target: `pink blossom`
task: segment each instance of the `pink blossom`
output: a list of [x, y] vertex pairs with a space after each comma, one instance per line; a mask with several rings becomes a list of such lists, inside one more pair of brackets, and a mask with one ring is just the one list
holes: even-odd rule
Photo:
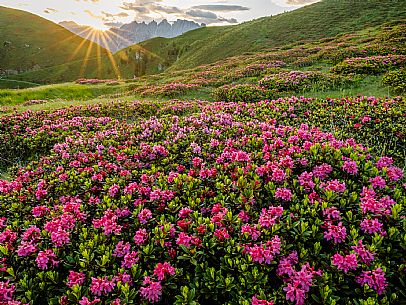
[[87, 297], [83, 296], [81, 300], [79, 301], [79, 305], [93, 305], [98, 303], [102, 301], [101, 300], [97, 298], [96, 298], [92, 301], [90, 301]]
[[37, 218], [41, 217], [46, 214], [50, 212], [50, 209], [44, 206], [37, 206], [33, 208], [32, 211], [33, 216]]
[[156, 282], [152, 281], [149, 277], [145, 277], [143, 283], [144, 286], [147, 286], [145, 287], [141, 287], [140, 289], [140, 293], [141, 297], [147, 300], [152, 303], [157, 303], [162, 295], [162, 286], [160, 282]]
[[146, 224], [148, 221], [148, 220], [152, 218], [152, 212], [148, 209], [144, 209], [142, 210], [141, 210], [138, 216], [139, 219], [142, 224]]
[[276, 235], [273, 239], [265, 244], [256, 245], [247, 248], [248, 253], [251, 257], [253, 261], [262, 264], [262, 263], [271, 264], [274, 259], [275, 255], [280, 253], [281, 247], [281, 242], [279, 237]]
[[338, 225], [334, 225], [331, 223], [327, 222], [326, 225], [327, 230], [328, 231], [324, 232], [324, 238], [328, 240], [333, 240], [334, 243], [340, 243], [344, 241], [346, 237], [346, 228], [347, 227], [343, 226], [342, 222], [339, 222]]
[[113, 253], [113, 256], [119, 257], [123, 257], [130, 252], [131, 246], [128, 242], [126, 243], [122, 242], [124, 241], [119, 241], [117, 244]]
[[377, 176], [375, 177], [370, 179], [369, 181], [372, 185], [372, 187], [376, 189], [377, 188], [385, 188], [386, 184], [385, 178], [384, 180], [381, 176]]
[[183, 232], [181, 232], [178, 237], [176, 241], [177, 246], [178, 245], [182, 245], [188, 248], [192, 245], [191, 244], [193, 238], [185, 233]]
[[31, 254], [36, 252], [37, 251], [37, 247], [30, 242], [28, 242], [22, 241], [20, 245], [17, 250], [17, 255], [23, 257], [28, 256]]
[[402, 169], [392, 166], [394, 167], [390, 167], [386, 170], [386, 174], [390, 180], [391, 181], [397, 181], [403, 178], [403, 173]]
[[122, 268], [132, 268], [132, 266], [136, 264], [139, 260], [138, 255], [138, 253], [134, 251], [131, 252], [126, 254], [125, 253], [123, 260], [121, 264]]
[[116, 184], [112, 185], [109, 189], [109, 193], [110, 197], [115, 197], [118, 193], [120, 189], [120, 186]]
[[84, 273], [79, 273], [74, 271], [70, 271], [69, 273], [67, 285], [70, 288], [74, 286], [75, 285], [81, 286], [84, 282], [86, 277]]
[[57, 259], [57, 257], [53, 251], [49, 249], [45, 251], [40, 251], [36, 259], [37, 266], [41, 269], [45, 270], [49, 268], [50, 266], [54, 267], [58, 266], [59, 262]]
[[251, 305], [274, 305], [274, 302], [273, 301], [261, 300], [260, 300], [256, 298], [258, 297], [254, 296], [253, 295]]
[[61, 247], [64, 245], [68, 244], [70, 241], [69, 233], [61, 229], [51, 233], [51, 239], [53, 243], [56, 247]]
[[314, 276], [321, 276], [321, 271], [315, 271], [314, 268], [311, 268], [308, 263], [301, 267], [301, 271], [295, 271], [291, 277], [284, 279], [288, 284], [283, 289], [286, 293], [286, 300], [290, 301], [295, 302], [296, 305], [304, 305], [306, 298], [306, 293], [309, 292], [311, 286], [313, 286]]
[[285, 201], [291, 201], [293, 196], [291, 191], [289, 189], [283, 188], [278, 188], [275, 193], [275, 197], [281, 199]]
[[323, 210], [323, 216], [324, 216], [326, 220], [330, 221], [337, 220], [341, 220], [341, 214], [339, 210], [335, 207], [330, 207]]
[[108, 209], [109, 210], [106, 210], [102, 218], [100, 219], [95, 219], [93, 220], [93, 224], [94, 228], [101, 228], [102, 226], [105, 235], [109, 236], [114, 233], [116, 235], [120, 234], [122, 229], [122, 226], [117, 224], [118, 218], [118, 217], [112, 210]]
[[148, 234], [146, 230], [147, 229], [140, 229], [135, 233], [134, 240], [135, 244], [140, 245], [144, 244], [148, 239]]
[[333, 170], [332, 166], [328, 164], [324, 163], [322, 165], [314, 167], [312, 172], [314, 176], [314, 177], [318, 178], [322, 180], [326, 179], [326, 178]]
[[380, 295], [384, 293], [387, 286], [386, 278], [385, 277], [385, 273], [381, 268], [377, 268], [377, 269], [370, 271], [363, 271], [360, 276], [359, 275], [356, 279], [357, 283], [361, 284], [362, 286], [366, 284], [371, 288], [373, 289]]
[[222, 228], [224, 229], [216, 229], [214, 233], [214, 237], [215, 236], [221, 241], [223, 241], [229, 238], [230, 238], [230, 236], [226, 228]]
[[299, 177], [299, 184], [304, 187], [307, 191], [314, 188], [315, 187], [315, 183], [313, 181], [313, 173], [303, 172]]
[[363, 244], [362, 240], [359, 240], [358, 244], [355, 246], [353, 246], [351, 247], [353, 251], [357, 254], [360, 260], [364, 263], [368, 265], [374, 260], [374, 253], [369, 251]]
[[5, 281], [0, 281], [0, 302], [5, 302], [12, 301], [13, 299], [13, 294], [15, 291], [15, 286], [13, 285], [9, 285], [9, 281], [3, 282]]
[[241, 233], [243, 234], [248, 233], [252, 240], [256, 241], [260, 235], [261, 233], [255, 226], [251, 226], [247, 224], [241, 227]]
[[298, 252], [294, 251], [285, 257], [282, 257], [278, 264], [277, 275], [281, 277], [285, 275], [291, 276], [296, 272], [293, 266], [299, 262], [297, 253]]
[[345, 161], [342, 167], [342, 169], [346, 172], [350, 174], [355, 175], [358, 173], [358, 169], [356, 161], [352, 161], [352, 160], [350, 161]]
[[283, 182], [286, 178], [286, 174], [284, 170], [277, 168], [272, 171], [272, 175], [271, 177], [272, 181], [279, 182]]
[[383, 156], [385, 157], [381, 157], [376, 164], [376, 167], [381, 170], [382, 169], [385, 167], [387, 167], [393, 164], [393, 159], [389, 157]]
[[332, 258], [332, 264], [338, 267], [336, 269], [343, 270], [345, 274], [346, 273], [350, 270], [355, 270], [358, 266], [357, 259], [355, 254], [351, 254], [346, 256], [343, 256], [338, 253], [336, 253]]
[[283, 207], [280, 206], [276, 207], [270, 206], [267, 211], [267, 209], [262, 209], [262, 211], [259, 219], [259, 223], [261, 227], [268, 228], [272, 227], [276, 222], [283, 214]]
[[243, 210], [238, 214], [238, 218], [240, 218], [242, 222], [246, 223], [247, 222], [249, 221], [250, 217], [248, 213]]
[[170, 263], [164, 262], [166, 263], [158, 263], [154, 270], [154, 275], [157, 276], [158, 280], [160, 281], [164, 280], [166, 274], [173, 276], [176, 272], [176, 269], [169, 264]]
[[345, 183], [343, 181], [342, 183], [338, 180], [330, 180], [332, 181], [328, 181], [325, 185], [325, 183], [321, 184], [321, 186], [319, 187], [325, 188], [323, 189], [328, 190], [339, 193], [343, 193], [345, 191], [346, 187]]
[[360, 223], [361, 230], [369, 234], [380, 233], [378, 232], [383, 232], [383, 224], [378, 221], [380, 220], [374, 219], [365, 219]]
[[114, 281], [110, 281], [107, 277], [99, 278], [95, 278], [93, 277], [91, 278], [92, 282], [90, 286], [90, 290], [93, 295], [100, 296], [109, 294], [113, 289], [114, 289], [115, 285]]

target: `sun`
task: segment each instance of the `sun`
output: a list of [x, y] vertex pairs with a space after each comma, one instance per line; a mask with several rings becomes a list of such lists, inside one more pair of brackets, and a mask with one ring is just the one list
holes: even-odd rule
[[95, 20], [91, 22], [88, 22], [88, 26], [92, 27], [94, 30], [101, 31], [107, 31], [109, 29], [108, 26], [107, 26], [102, 22], [98, 20]]

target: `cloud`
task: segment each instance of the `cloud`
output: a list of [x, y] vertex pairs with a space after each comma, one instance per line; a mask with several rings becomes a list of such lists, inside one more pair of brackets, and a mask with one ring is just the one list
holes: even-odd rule
[[85, 13], [94, 18], [97, 19], [103, 20], [103, 16], [99, 16], [94, 14], [94, 13], [87, 9], [88, 10], [84, 10]]
[[129, 16], [129, 14], [125, 12], [121, 12], [116, 14], [109, 13], [104, 11], [102, 11], [102, 14], [107, 18], [113, 18], [117, 17], [124, 18]]
[[242, 11], [246, 11], [251, 9], [249, 8], [244, 6], [234, 5], [197, 5], [199, 6], [194, 6], [190, 9], [207, 10], [205, 11], [220, 12], [227, 12]]
[[118, 28], [122, 26], [123, 25], [125, 24], [121, 22], [105, 22], [104, 25], [111, 28]]
[[209, 11], [197, 10], [191, 10], [186, 12], [186, 15], [193, 17], [202, 18], [217, 20], [218, 18], [218, 16], [214, 13]]
[[53, 8], [46, 8], [44, 11], [44, 13], [49, 14], [56, 13], [59, 11]]
[[185, 9], [174, 6], [163, 5], [161, 0], [156, 1], [146, 0], [137, 0], [130, 2], [124, 2], [120, 8], [126, 11], [132, 11], [136, 13], [135, 20], [151, 21], [156, 14], [163, 17], [161, 18], [168, 18], [168, 15], [181, 19], [192, 20], [196, 22], [208, 24], [217, 23], [238, 23], [235, 18], [228, 19], [218, 15], [217, 12], [227, 13], [237, 11], [245, 11], [250, 9], [247, 7], [236, 5], [204, 5], [194, 6], [188, 9]]

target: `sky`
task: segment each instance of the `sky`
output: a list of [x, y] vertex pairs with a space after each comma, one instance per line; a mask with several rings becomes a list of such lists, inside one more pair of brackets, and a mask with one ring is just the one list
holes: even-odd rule
[[88, 25], [100, 29], [105, 30], [111, 27], [134, 21], [140, 22], [160, 21], [164, 19], [171, 21], [178, 19], [185, 19], [208, 25], [222, 25], [233, 24], [265, 16], [274, 15], [300, 7], [304, 5], [316, 2], [318, 0], [219, 0], [215, 1], [195, 0], [80, 0], [0, 0], [0, 6], [4, 6], [28, 11], [58, 23], [62, 21], [73, 21], [82, 25]]

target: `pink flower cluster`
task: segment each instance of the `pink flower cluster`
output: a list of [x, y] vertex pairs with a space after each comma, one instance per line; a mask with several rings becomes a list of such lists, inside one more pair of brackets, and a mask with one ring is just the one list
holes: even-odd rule
[[359, 275], [356, 279], [357, 283], [361, 284], [362, 286], [366, 284], [371, 288], [375, 290], [379, 295], [384, 293], [387, 286], [386, 278], [385, 276], [385, 272], [380, 268], [378, 268], [371, 271], [363, 271], [360, 276]]
[[357, 258], [355, 254], [351, 254], [344, 256], [343, 256], [338, 253], [336, 253], [332, 258], [332, 264], [336, 266], [339, 270], [343, 270], [345, 274], [346, 273], [351, 270], [356, 270], [358, 266]]
[[282, 258], [279, 263], [277, 271], [278, 276], [282, 277], [287, 286], [282, 289], [286, 292], [286, 300], [293, 302], [297, 305], [301, 305], [305, 304], [306, 296], [310, 289], [314, 284], [314, 277], [323, 275], [321, 271], [317, 271], [308, 264], [302, 265], [300, 270], [298, 271], [295, 270], [294, 265], [298, 263], [297, 252], [293, 252], [286, 257]]
[[271, 206], [267, 209], [262, 209], [261, 216], [260, 214], [259, 222], [260, 226], [264, 228], [268, 228], [272, 227], [283, 214], [283, 207], [280, 206], [276, 207]]
[[55, 254], [52, 250], [49, 249], [45, 251], [40, 251], [36, 259], [36, 262], [39, 268], [45, 270], [49, 268], [50, 266], [54, 267], [58, 266], [59, 262], [56, 255]]
[[255, 245], [251, 247], [246, 247], [246, 251], [251, 257], [253, 261], [254, 262], [269, 264], [270, 264], [274, 261], [275, 255], [279, 254], [281, 250], [281, 242], [280, 237], [277, 236], [273, 237], [271, 241], [266, 242], [265, 244]]
[[140, 289], [140, 293], [141, 297], [147, 300], [152, 303], [157, 303], [162, 295], [162, 286], [160, 282], [158, 281], [159, 282], [152, 281], [150, 277], [145, 277], [143, 281], [143, 285], [147, 287], [141, 287]]

